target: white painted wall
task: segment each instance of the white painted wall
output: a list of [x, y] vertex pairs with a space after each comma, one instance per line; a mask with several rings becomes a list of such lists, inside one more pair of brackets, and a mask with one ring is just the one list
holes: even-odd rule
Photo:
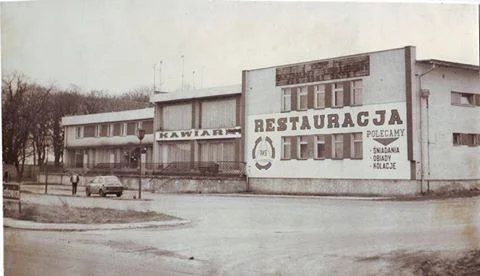
[[[363, 81], [363, 101], [365, 105], [383, 103], [389, 103], [405, 101], [405, 48], [370, 53], [370, 76], [360, 77]], [[246, 115], [277, 113], [281, 111], [281, 89], [289, 86], [275, 86], [276, 67], [247, 71], [246, 84], [247, 93], [246, 98]], [[291, 87], [321, 83], [328, 83], [356, 79], [360, 78], [349, 78], [343, 79], [294, 85], [290, 85]]]
[[[139, 138], [135, 135], [122, 136], [106, 137], [91, 137], [85, 138], [85, 137], [78, 139], [75, 138], [75, 127], [67, 127], [67, 147], [89, 147], [108, 146], [112, 146], [132, 144], [139, 144]], [[144, 139], [142, 141], [143, 144], [152, 144], [154, 139], [154, 134], [146, 134]]]
[[[422, 78], [422, 88], [430, 90], [428, 117], [429, 125], [429, 141], [430, 179], [480, 179], [480, 146], [473, 147], [465, 146], [453, 146], [452, 137], [452, 133], [456, 132], [461, 133], [473, 133], [480, 134], [480, 107], [468, 107], [451, 105], [451, 90], [456, 91], [480, 94], [480, 80], [478, 71], [468, 70], [457, 68], [453, 68], [439, 67]], [[430, 67], [427, 65], [417, 63], [417, 71], [424, 72]]]
[[[394, 103], [392, 104], [385, 104], [351, 107], [339, 109], [311, 110], [298, 112], [254, 115], [248, 116], [247, 127], [249, 134], [246, 138], [246, 152], [247, 164], [249, 168], [248, 173], [249, 177], [278, 178], [276, 177], [296, 178], [362, 179], [410, 179], [410, 164], [407, 158], [406, 113], [405, 103]], [[334, 160], [330, 159], [318, 160], [311, 159], [303, 160], [281, 160], [281, 137], [283, 136], [348, 133], [361, 132], [363, 139], [363, 160], [351, 159]], [[289, 116], [307, 116], [311, 119], [314, 115], [327, 114], [333, 112], [343, 119], [343, 114], [349, 112], [354, 119], [359, 111], [369, 111], [370, 115], [369, 119], [370, 123], [364, 127], [356, 125], [356, 118], [354, 127], [327, 128], [327, 126], [321, 129], [314, 129], [312, 124], [312, 130], [292, 130], [288, 127], [286, 131], [254, 132], [255, 126], [255, 119], [278, 118]], [[401, 130], [402, 135], [387, 147], [399, 147], [399, 153], [385, 154], [391, 156], [391, 162], [396, 162], [396, 169], [390, 170], [373, 168], [374, 156], [374, 148], [385, 148], [380, 143], [367, 136], [367, 132], [376, 130]], [[265, 170], [260, 169], [255, 166], [256, 161], [253, 157], [254, 146], [258, 137], [269, 137], [272, 141], [276, 156], [271, 160], [272, 166]], [[397, 109], [404, 124], [390, 126], [387, 122], [380, 126], [373, 125], [372, 120], [376, 110], [387, 110], [388, 115], [392, 109]]]
[[[246, 71], [246, 85], [245, 106], [247, 121], [246, 128], [244, 132], [246, 137], [245, 156], [249, 170], [249, 176], [254, 177], [271, 178], [275, 177], [308, 178], [388, 179], [410, 179], [410, 164], [407, 157], [406, 112], [405, 48], [397, 49], [366, 54], [370, 56], [370, 76], [360, 77], [363, 81], [363, 105], [358, 107], [328, 108], [317, 111], [311, 110], [300, 112], [281, 113], [281, 89], [286, 86], [277, 86], [275, 81], [276, 71], [275, 67]], [[326, 129], [319, 131], [310, 131], [307, 135], [313, 134], [362, 132], [364, 141], [363, 147], [364, 153], [364, 160], [302, 160], [280, 161], [281, 136], [292, 135], [302, 135], [300, 130], [289, 134], [285, 133], [262, 133], [271, 137], [277, 152], [270, 169], [260, 171], [254, 165], [252, 154], [255, 140], [260, 136], [254, 132], [254, 118], [260, 118], [288, 116], [295, 113], [301, 116], [307, 114], [326, 114], [334, 112], [341, 114], [348, 111], [371, 110], [380, 109], [384, 107], [394, 107], [401, 111], [401, 115], [404, 122], [405, 136], [395, 142], [403, 149], [397, 157], [400, 169], [388, 172], [372, 170], [370, 156], [368, 152], [376, 142], [366, 139], [365, 135], [366, 129], [359, 128], [339, 129]], [[328, 81], [302, 84], [306, 85], [351, 80], [360, 78], [349, 78]]]

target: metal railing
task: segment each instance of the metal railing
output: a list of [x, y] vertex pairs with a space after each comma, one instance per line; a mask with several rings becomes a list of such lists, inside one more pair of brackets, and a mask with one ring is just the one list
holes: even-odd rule
[[[224, 176], [243, 176], [245, 173], [245, 163], [232, 161], [211, 161], [205, 162], [201, 161], [195, 162], [185, 162], [176, 162], [154, 163], [142, 163], [142, 173], [146, 175], [185, 175]], [[97, 163], [94, 167], [88, 168], [88, 172], [92, 174], [104, 173], [119, 174], [135, 174], [139, 173], [139, 168], [138, 164], [132, 163]]]

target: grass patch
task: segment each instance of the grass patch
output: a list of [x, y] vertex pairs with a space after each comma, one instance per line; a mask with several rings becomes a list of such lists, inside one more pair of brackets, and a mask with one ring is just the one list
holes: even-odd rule
[[4, 217], [43, 223], [63, 223], [86, 224], [98, 224], [121, 223], [133, 223], [151, 221], [167, 221], [179, 218], [151, 211], [145, 212], [130, 210], [121, 210], [101, 208], [93, 208], [75, 207], [69, 206], [65, 203], [61, 206], [54, 206], [38, 204], [22, 204], [22, 212], [18, 213], [18, 205], [14, 204], [4, 204]]

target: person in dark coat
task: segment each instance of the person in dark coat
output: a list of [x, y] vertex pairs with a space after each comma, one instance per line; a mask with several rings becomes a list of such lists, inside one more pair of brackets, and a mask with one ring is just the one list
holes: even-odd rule
[[80, 178], [78, 174], [74, 173], [73, 173], [70, 178], [70, 180], [72, 184], [72, 195], [76, 195], [78, 182], [80, 181]]

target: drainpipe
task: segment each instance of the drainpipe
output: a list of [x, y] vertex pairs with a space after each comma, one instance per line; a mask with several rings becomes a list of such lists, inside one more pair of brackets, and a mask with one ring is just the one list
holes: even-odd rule
[[[427, 173], [426, 171], [429, 167], [426, 163], [430, 161], [426, 158], [429, 156], [429, 133], [428, 116], [428, 112], [429, 104], [428, 99], [431, 92], [427, 89], [422, 89], [422, 77], [431, 72], [437, 68], [436, 64], [432, 64], [431, 68], [430, 68], [425, 72], [417, 76], [419, 77], [420, 103], [420, 120], [421, 142], [421, 185], [420, 190], [423, 195], [423, 187], [425, 186], [425, 182]], [[429, 184], [426, 190], [429, 191]], [[428, 175], [431, 173], [428, 171]]]

